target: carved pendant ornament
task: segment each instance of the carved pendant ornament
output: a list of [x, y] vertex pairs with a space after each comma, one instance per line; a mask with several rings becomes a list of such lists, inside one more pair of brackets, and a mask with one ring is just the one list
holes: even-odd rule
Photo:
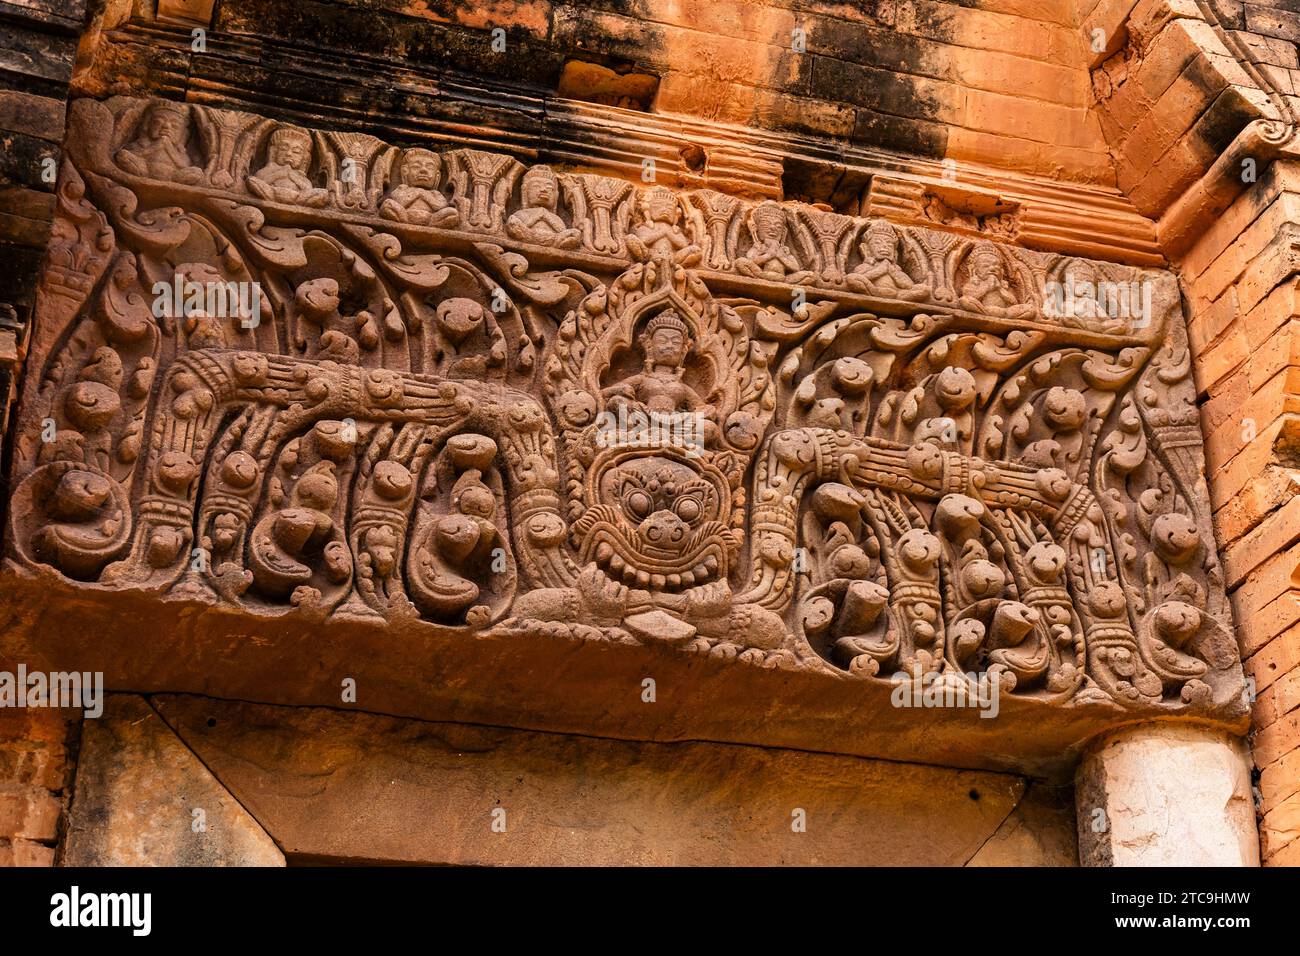
[[19, 574], [61, 576], [87, 588], [154, 592], [162, 600], [231, 603], [253, 614], [345, 618], [467, 636], [483, 629], [673, 647], [754, 667], [814, 669], [865, 682], [997, 675], [1000, 692], [1052, 704], [1214, 712], [1240, 693], [1241, 675], [1210, 526], [1195, 394], [1175, 280], [1170, 274], [1087, 261], [814, 208], [569, 174], [470, 149], [399, 149], [366, 135], [308, 130], [222, 109], [120, 98], [75, 102], [13, 460], [8, 565]]

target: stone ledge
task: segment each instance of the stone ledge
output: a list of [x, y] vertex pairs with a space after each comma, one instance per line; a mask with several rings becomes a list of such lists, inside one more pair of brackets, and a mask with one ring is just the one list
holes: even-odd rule
[[[0, 657], [27, 662], [29, 669], [103, 671], [108, 690], [144, 693], [185, 693], [272, 704], [320, 706], [416, 718], [660, 742], [700, 740], [748, 744], [1027, 774], [1059, 781], [1068, 779], [1081, 750], [1097, 733], [1157, 717], [1160, 711], [1131, 711], [1102, 703], [1065, 707], [1003, 697], [997, 718], [981, 718], [977, 708], [893, 706], [888, 684], [859, 680], [830, 669], [777, 669], [634, 642], [575, 638], [557, 623], [516, 630], [504, 625], [472, 636], [441, 627], [334, 621], [326, 628], [302, 613], [260, 619], [243, 610], [76, 586], [4, 572], [0, 588], [10, 598], [0, 619]], [[1247, 729], [1249, 714], [1243, 705], [1217, 718], [1176, 717], [1178, 722], [1205, 723], [1239, 735]], [[356, 704], [343, 703], [344, 678], [355, 680]], [[644, 679], [655, 680], [656, 704], [642, 701]]]

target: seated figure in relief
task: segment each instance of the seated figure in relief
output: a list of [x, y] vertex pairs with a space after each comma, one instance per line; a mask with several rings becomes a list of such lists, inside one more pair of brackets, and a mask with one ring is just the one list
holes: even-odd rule
[[380, 204], [380, 213], [384, 218], [413, 224], [452, 227], [459, 223], [459, 213], [439, 191], [441, 161], [437, 154], [422, 148], [405, 150], [401, 164], [401, 184], [391, 187]]
[[1121, 291], [1127, 293], [1127, 287], [1120, 289], [1115, 286], [1105, 287], [1095, 268], [1084, 260], [1074, 259], [1064, 269], [1061, 296], [1061, 317], [1067, 324], [1080, 328], [1091, 328], [1110, 334], [1129, 331], [1129, 320], [1117, 313], [1122, 308], [1126, 316], [1136, 303], [1099, 297], [1099, 293], [1105, 288], [1113, 297]]
[[996, 247], [989, 241], [978, 241], [969, 255], [969, 272], [960, 294], [960, 304], [971, 309], [988, 313], [1016, 317], [1032, 314], [1035, 310], [1033, 305], [1020, 304], [1006, 274], [1005, 265]]
[[788, 229], [785, 212], [779, 204], [773, 201], [764, 201], [753, 208], [748, 216], [747, 225], [753, 242], [745, 256], [736, 260], [735, 265], [738, 271], [753, 277], [781, 280], [792, 274], [801, 272], [801, 266], [796, 256], [786, 243]]
[[517, 240], [568, 249], [579, 246], [582, 234], [576, 229], [567, 228], [556, 212], [558, 196], [558, 181], [553, 171], [547, 166], [535, 166], [524, 175], [521, 186], [521, 198], [523, 206], [509, 217], [506, 226], [507, 233]]
[[187, 148], [189, 118], [184, 106], [167, 102], [155, 102], [149, 106], [137, 131], [136, 139], [118, 151], [116, 158], [120, 167], [136, 175], [174, 181], [185, 184], [200, 183], [204, 178], [203, 170], [192, 164]]
[[673, 308], [667, 308], [649, 320], [637, 340], [644, 357], [643, 370], [603, 390], [602, 394], [610, 406], [626, 405], [628, 410], [665, 415], [693, 411], [711, 420], [715, 412], [714, 407], [706, 403], [696, 390], [683, 380], [687, 359], [694, 346], [689, 326]]
[[663, 186], [655, 186], [646, 191], [641, 198], [642, 220], [626, 238], [628, 248], [637, 259], [644, 261], [652, 259], [666, 259], [688, 266], [698, 262], [702, 254], [700, 247], [690, 242], [678, 224], [681, 214], [681, 210], [676, 196]]
[[877, 219], [869, 224], [859, 245], [863, 260], [846, 278], [846, 282], [850, 287], [872, 294], [905, 299], [921, 299], [929, 295], [930, 290], [928, 285], [914, 281], [899, 264], [899, 238], [893, 226], [885, 220]]
[[310, 135], [304, 131], [288, 127], [280, 127], [273, 132], [270, 138], [267, 163], [255, 173], [247, 177], [248, 189], [263, 199], [289, 204], [299, 204], [314, 207], [324, 206], [329, 198], [325, 190], [314, 186], [307, 174], [312, 152]]

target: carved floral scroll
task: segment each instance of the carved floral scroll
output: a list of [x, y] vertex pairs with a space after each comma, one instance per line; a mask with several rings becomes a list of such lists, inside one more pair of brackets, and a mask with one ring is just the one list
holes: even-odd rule
[[[168, 600], [233, 603], [251, 613], [396, 622], [461, 635], [501, 626], [659, 644], [767, 668], [813, 668], [872, 683], [898, 674], [997, 675], [1003, 692], [1061, 707], [1085, 702], [1156, 711], [1213, 712], [1240, 694], [1241, 677], [1209, 521], [1200, 434], [1176, 284], [1171, 275], [1023, 250], [981, 238], [844, 216], [821, 209], [565, 173], [470, 149], [400, 149], [365, 135], [314, 131], [220, 109], [123, 98], [75, 103], [13, 460], [7, 562], [20, 573], [61, 575], [91, 589], [138, 589]], [[231, 290], [223, 309], [204, 302], [157, 308], [159, 285]], [[1134, 294], [1117, 314], [1086, 291], [1104, 285]], [[690, 423], [687, 433], [649, 434], [662, 421]], [[1044, 291], [1079, 288], [1063, 310]]]

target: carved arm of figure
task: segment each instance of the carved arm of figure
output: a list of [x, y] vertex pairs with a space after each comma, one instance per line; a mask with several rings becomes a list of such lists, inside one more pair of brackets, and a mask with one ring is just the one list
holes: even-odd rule
[[459, 213], [441, 194], [430, 189], [407, 185], [399, 185], [391, 190], [380, 204], [380, 215], [387, 219], [419, 225], [428, 225], [444, 227], [453, 227], [459, 224], [460, 218]]
[[253, 193], [266, 200], [317, 207], [325, 206], [329, 194], [323, 189], [315, 187], [306, 173], [309, 168], [312, 152], [311, 138], [305, 131], [290, 127], [280, 127], [273, 132], [269, 140], [267, 161], [260, 170], [246, 178], [247, 186]]
[[147, 162], [132, 149], [125, 147], [118, 151], [116, 158], [118, 165], [137, 176], [150, 176], [149, 168]]
[[683, 265], [690, 266], [699, 262], [703, 253], [699, 246], [691, 243], [675, 226], [661, 222], [642, 224], [626, 237], [627, 246], [636, 259], [644, 261], [656, 256], [670, 257], [673, 261]]
[[509, 217], [506, 227], [507, 232], [511, 237], [520, 241], [553, 246], [563, 249], [576, 248], [581, 242], [581, 234], [579, 230], [566, 228], [562, 219], [554, 213], [542, 208], [520, 209]]
[[789, 273], [798, 273], [801, 267], [796, 258], [785, 245], [768, 245], [751, 249], [748, 256], [736, 260], [735, 265], [738, 271], [757, 278], [782, 279]]
[[896, 296], [903, 299], [916, 300], [926, 298], [931, 291], [928, 285], [916, 282], [895, 262], [887, 258], [865, 261], [846, 277], [846, 284], [852, 288], [870, 293], [877, 293]]
[[186, 148], [189, 120], [185, 106], [160, 101], [152, 105], [146, 113], [136, 140], [118, 151], [116, 158], [119, 166], [136, 175], [170, 180], [185, 184], [194, 184], [203, 181], [204, 171], [192, 164]]
[[161, 143], [151, 147], [129, 146], [120, 150], [116, 157], [119, 166], [136, 175], [171, 180], [182, 184], [191, 185], [201, 182], [205, 176], [203, 170], [189, 163], [189, 158], [181, 151]]
[[292, 168], [269, 163], [255, 174], [248, 177], [247, 184], [252, 192], [264, 199], [289, 204], [299, 204], [317, 208], [324, 206], [328, 199], [328, 193], [323, 189], [315, 187], [305, 175]]

